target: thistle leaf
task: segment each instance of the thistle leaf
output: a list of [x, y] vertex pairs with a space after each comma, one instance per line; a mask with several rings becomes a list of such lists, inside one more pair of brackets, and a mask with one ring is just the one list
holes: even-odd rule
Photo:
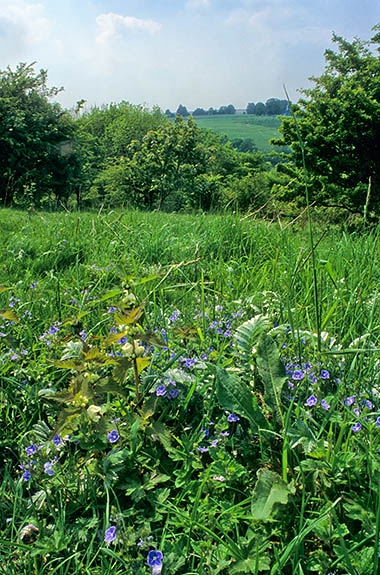
[[287, 378], [285, 368], [280, 358], [277, 346], [273, 339], [265, 333], [260, 336], [257, 351], [256, 359], [258, 372], [263, 382], [266, 393], [266, 402], [274, 415], [278, 424], [283, 425], [283, 420], [281, 404], [281, 390]]

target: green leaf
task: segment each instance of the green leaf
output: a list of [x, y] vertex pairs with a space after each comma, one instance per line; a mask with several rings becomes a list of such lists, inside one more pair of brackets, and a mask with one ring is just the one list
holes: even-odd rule
[[247, 385], [237, 375], [228, 373], [224, 368], [217, 367], [216, 372], [217, 386], [216, 391], [218, 400], [223, 408], [239, 415], [245, 418], [249, 421], [254, 432], [257, 432], [258, 428], [267, 428], [268, 424], [257, 404], [256, 398]]
[[277, 422], [283, 426], [283, 419], [281, 405], [281, 390], [287, 378], [285, 368], [280, 358], [277, 346], [273, 339], [265, 333], [260, 336], [257, 351], [257, 366], [258, 372], [264, 384], [266, 395], [266, 402], [274, 415]]
[[239, 349], [241, 361], [248, 366], [252, 363], [253, 353], [253, 348], [257, 341], [257, 339], [262, 332], [270, 328], [270, 323], [267, 317], [261, 314], [260, 314], [241, 324], [237, 329], [235, 333], [235, 338], [238, 351]]
[[275, 504], [287, 504], [289, 494], [294, 493], [294, 489], [287, 485], [277, 473], [267, 469], [259, 469], [257, 473], [258, 479], [254, 489], [251, 505], [251, 512], [254, 519], [266, 521], [271, 519], [273, 512], [273, 508]]
[[110, 380], [106, 380], [96, 384], [94, 385], [96, 393], [100, 392], [101, 393], [114, 393], [118, 395], [119, 395], [125, 399], [128, 399], [127, 396], [124, 391], [119, 385], [115, 383]]

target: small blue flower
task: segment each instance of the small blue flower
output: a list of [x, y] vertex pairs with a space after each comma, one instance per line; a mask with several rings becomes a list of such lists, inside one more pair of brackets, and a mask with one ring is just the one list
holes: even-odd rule
[[110, 443], [115, 443], [119, 438], [119, 436], [116, 430], [112, 430], [107, 436], [107, 440], [108, 439]]
[[306, 373], [302, 370], [295, 370], [292, 375], [292, 379], [295, 380], [302, 380], [304, 378], [305, 374]]
[[198, 447], [198, 450], [203, 453], [208, 452], [208, 448], [206, 447]]
[[62, 443], [62, 439], [60, 435], [58, 434], [53, 438], [52, 442], [53, 440], [53, 442], [57, 447], [61, 445]]
[[105, 534], [104, 541], [108, 543], [114, 541], [116, 537], [116, 527], [114, 526], [110, 526], [105, 532]]
[[320, 372], [320, 377], [323, 379], [329, 379], [330, 377], [330, 375], [328, 371], [323, 369]]
[[232, 413], [227, 417], [227, 421], [230, 422], [235, 422], [239, 420], [240, 419], [239, 416], [233, 413]]
[[22, 479], [25, 481], [29, 481], [30, 480], [32, 476], [30, 472], [29, 471], [25, 471], [22, 475]]
[[351, 397], [347, 397], [343, 402], [345, 406], [350, 406], [354, 403], [355, 399], [355, 397], [353, 396], [349, 396]]
[[380, 416], [378, 417], [377, 418], [376, 423], [376, 427], [380, 427]]
[[322, 407], [326, 410], [329, 410], [330, 408], [330, 406], [324, 398], [320, 403]]
[[164, 396], [166, 392], [166, 386], [164, 385], [160, 385], [156, 390], [156, 395], [159, 396]]
[[28, 447], [27, 447], [26, 451], [28, 456], [30, 456], [37, 452], [37, 447], [33, 444]]
[[313, 395], [312, 395], [307, 399], [306, 404], [307, 405], [310, 407], [316, 404], [317, 402], [317, 398]]
[[361, 424], [358, 422], [352, 426], [352, 431], [356, 433], [357, 432], [361, 429]]
[[50, 476], [53, 476], [55, 473], [55, 471], [53, 467], [54, 464], [53, 463], [48, 461], [44, 465], [44, 472]]
[[150, 567], [158, 566], [161, 566], [162, 564], [163, 555], [161, 551], [156, 550], [152, 550], [148, 552], [147, 562]]

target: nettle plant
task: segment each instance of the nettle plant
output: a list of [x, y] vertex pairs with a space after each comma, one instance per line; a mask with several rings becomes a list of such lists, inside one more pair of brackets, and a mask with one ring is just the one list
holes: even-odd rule
[[[141, 372], [150, 365], [151, 359], [146, 350], [151, 346], [162, 347], [164, 343], [156, 334], [142, 327], [145, 301], [137, 305], [135, 295], [126, 288], [117, 306], [113, 306], [115, 325], [111, 334], [105, 337], [97, 336], [91, 337], [82, 328], [81, 320], [88, 312], [82, 312], [72, 320], [68, 320], [62, 325], [73, 326], [80, 339], [70, 339], [70, 335], [62, 339], [68, 339], [64, 345], [60, 359], [54, 361], [54, 366], [71, 371], [71, 376], [68, 388], [63, 391], [55, 391], [51, 389], [43, 389], [38, 394], [47, 400], [65, 404], [58, 415], [53, 434], [72, 437], [87, 449], [95, 449], [104, 448], [108, 441], [115, 442], [119, 436], [113, 426], [115, 421], [106, 416], [113, 413], [115, 408], [121, 408], [121, 403], [109, 398], [116, 396], [124, 400], [128, 410], [136, 407], [141, 401], [140, 380]], [[115, 290], [100, 298], [103, 302], [120, 293], [120, 290]]]

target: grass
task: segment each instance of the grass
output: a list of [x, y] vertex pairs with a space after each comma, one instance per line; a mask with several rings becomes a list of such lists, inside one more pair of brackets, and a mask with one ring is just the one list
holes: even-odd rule
[[218, 116], [194, 117], [199, 127], [217, 132], [218, 134], [225, 135], [231, 140], [238, 139], [251, 139], [254, 143], [259, 151], [267, 153], [279, 150], [277, 148], [269, 144], [270, 139], [279, 137], [279, 129], [281, 121], [275, 117], [266, 116], [240, 115], [224, 115]]
[[207, 574], [270, 573], [284, 575], [308, 573], [378, 574], [380, 441], [379, 360], [379, 230], [361, 235], [338, 229], [317, 229], [316, 240], [324, 233], [315, 256], [322, 346], [317, 346], [313, 275], [306, 230], [246, 219], [241, 222], [238, 215], [208, 216], [146, 214], [137, 212], [33, 214], [2, 209], [0, 213], [0, 381], [0, 525], [0, 573], [51, 575], [150, 573]]

